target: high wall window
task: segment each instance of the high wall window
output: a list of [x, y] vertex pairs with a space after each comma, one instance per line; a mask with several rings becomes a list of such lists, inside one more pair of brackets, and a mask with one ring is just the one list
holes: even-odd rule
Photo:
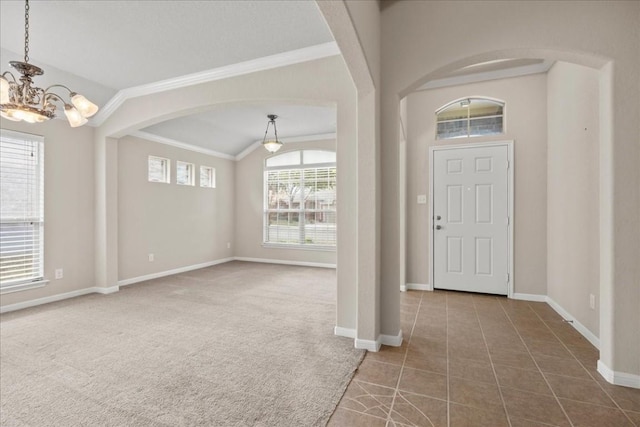
[[170, 162], [168, 159], [154, 156], [149, 156], [148, 161], [148, 181], [153, 182], [170, 183]]
[[194, 175], [195, 175], [195, 164], [180, 161], [176, 161], [176, 183], [180, 185], [187, 185], [191, 186], [195, 185]]
[[265, 161], [264, 186], [264, 244], [269, 245], [301, 246], [311, 248], [336, 247], [336, 154], [332, 151], [310, 150], [286, 152], [269, 158]]
[[0, 289], [8, 291], [24, 288], [33, 283], [43, 280], [44, 195], [43, 190], [43, 138], [39, 136], [3, 130], [0, 133]]
[[206, 166], [200, 166], [200, 186], [208, 188], [216, 188], [216, 183], [215, 168]]
[[504, 133], [504, 103], [500, 101], [484, 98], [466, 98], [449, 103], [436, 112], [436, 120], [437, 124], [436, 139], [448, 139], [499, 134]]

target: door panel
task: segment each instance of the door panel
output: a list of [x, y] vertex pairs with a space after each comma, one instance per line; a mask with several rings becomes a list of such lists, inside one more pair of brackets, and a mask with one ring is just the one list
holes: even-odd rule
[[434, 284], [435, 288], [507, 295], [508, 291], [508, 153], [507, 145], [437, 150], [433, 150], [433, 194]]

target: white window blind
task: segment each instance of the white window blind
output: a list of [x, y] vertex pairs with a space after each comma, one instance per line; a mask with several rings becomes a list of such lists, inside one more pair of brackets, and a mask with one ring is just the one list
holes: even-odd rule
[[210, 167], [206, 166], [200, 166], [200, 187], [215, 188], [216, 184], [215, 173], [215, 168]]
[[176, 183], [180, 185], [187, 185], [194, 186], [194, 164], [180, 161], [176, 161]]
[[264, 244], [297, 245], [309, 247], [336, 247], [336, 179], [335, 152], [315, 150], [306, 150], [285, 153], [266, 159], [265, 173]]
[[148, 161], [148, 181], [153, 182], [170, 183], [170, 161], [164, 158], [153, 156], [149, 156]]
[[39, 136], [3, 130], [0, 133], [0, 288], [6, 288], [43, 279], [44, 216], [43, 201], [43, 138]]

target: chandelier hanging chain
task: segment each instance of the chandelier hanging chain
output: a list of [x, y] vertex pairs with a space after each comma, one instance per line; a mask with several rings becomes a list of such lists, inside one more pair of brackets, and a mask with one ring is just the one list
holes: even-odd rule
[[[63, 84], [54, 84], [44, 89], [34, 85], [32, 77], [39, 76], [44, 73], [44, 69], [29, 63], [29, 51], [30, 9], [29, 0], [25, 0], [24, 27], [24, 61], [12, 61], [8, 63], [20, 73], [19, 79], [7, 70], [0, 75], [0, 116], [6, 119], [14, 121], [25, 121], [29, 123], [40, 123], [53, 118], [57, 107], [54, 102], [61, 103], [70, 126], [75, 127], [84, 125], [88, 120], [92, 116], [98, 111], [98, 107], [83, 96], [73, 91]], [[69, 92], [68, 100], [50, 90], [57, 87], [63, 88]]]
[[25, 5], [25, 34], [24, 57], [24, 62], [27, 63], [29, 62], [29, 55], [28, 57], [29, 49], [29, 8], [30, 10], [29, 2], [30, 1], [26, 0]]

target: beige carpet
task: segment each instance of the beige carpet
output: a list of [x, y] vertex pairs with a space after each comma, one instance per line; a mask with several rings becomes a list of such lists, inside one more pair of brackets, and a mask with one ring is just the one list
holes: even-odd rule
[[353, 349], [353, 340], [335, 337], [332, 332], [335, 321], [335, 270], [233, 262], [129, 286], [112, 295], [91, 295], [2, 315], [0, 319], [1, 426], [312, 426], [325, 425], [365, 352]]

